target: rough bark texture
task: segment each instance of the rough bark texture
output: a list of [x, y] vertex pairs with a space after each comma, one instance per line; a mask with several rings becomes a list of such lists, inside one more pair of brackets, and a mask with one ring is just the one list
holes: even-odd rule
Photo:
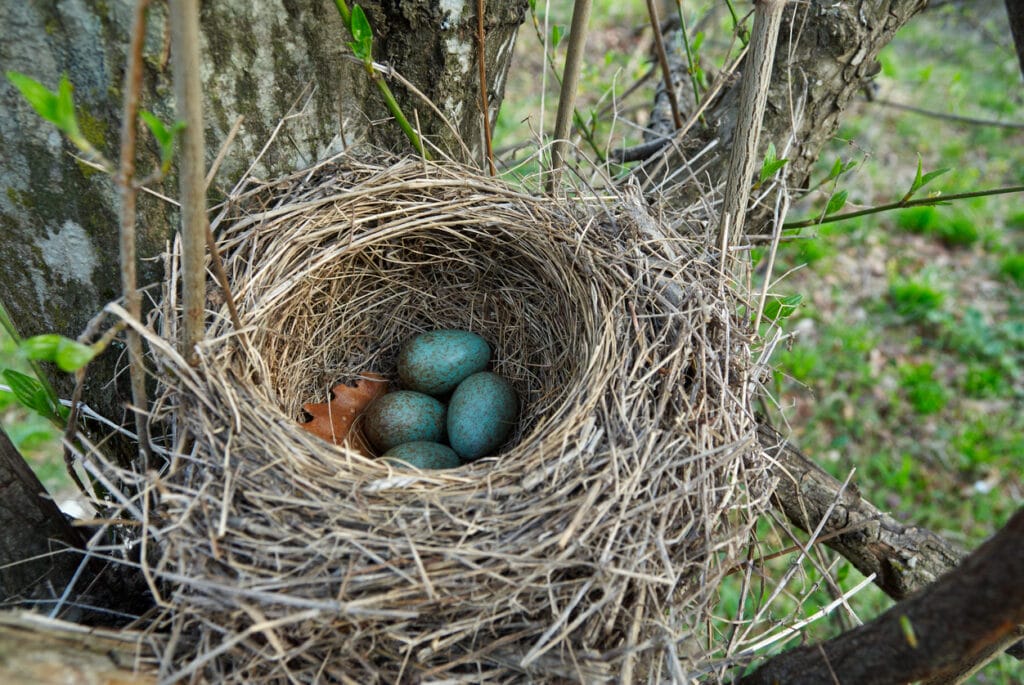
[[36, 685], [73, 683], [77, 685], [155, 685], [157, 681], [154, 665], [156, 657], [138, 634], [91, 629], [59, 621], [43, 620], [37, 616], [21, 612], [0, 613], [0, 682], [8, 684], [29, 684]]
[[[331, 0], [276, 0], [254, 3], [237, 0], [200, 3], [208, 162], [212, 160], [239, 115], [246, 119], [210, 191], [214, 197], [224, 194], [259, 153], [280, 120], [309, 95], [307, 115], [290, 119], [254, 172], [263, 178], [310, 163], [345, 145], [365, 145], [402, 152], [411, 149], [359, 65], [347, 59], [347, 35]], [[41, 121], [5, 77], [0, 80], [0, 259], [0, 297], [26, 336], [47, 331], [77, 336], [105, 303], [119, 296], [116, 192], [110, 179], [72, 159], [72, 149], [52, 126]], [[126, 0], [103, 3], [49, 0], [29, 3], [0, 2], [0, 25], [5, 26], [5, 40], [0, 41], [0, 72], [20, 71], [54, 88], [64, 72], [74, 85], [80, 123], [87, 138], [110, 158], [116, 158], [123, 71], [132, 3]], [[364, 4], [376, 34], [374, 58], [395, 68], [434, 101], [464, 137], [476, 159], [481, 155], [475, 4], [464, 0], [407, 0]], [[493, 0], [487, 3], [486, 49], [492, 111], [499, 106], [516, 31], [525, 14], [526, 0]], [[166, 121], [174, 119], [164, 4], [153, 3], [146, 42], [143, 105]], [[178, 220], [170, 204], [144, 195], [139, 202], [140, 285], [159, 281], [161, 264], [151, 258], [161, 253]], [[410, 120], [440, 149], [464, 159], [454, 135], [423, 102], [394, 81], [391, 87]], [[85, 399], [117, 421], [128, 398], [127, 386], [114, 388], [98, 381], [86, 388]], [[146, 135], [141, 137], [148, 149], [140, 150], [140, 175], [152, 168], [156, 150]], [[108, 378], [121, 349], [106, 354], [106, 370], [90, 378]], [[69, 396], [69, 377], [55, 379], [61, 392]], [[158, 189], [174, 196], [173, 177]]]
[[64, 588], [78, 567], [81, 557], [77, 550], [83, 548], [85, 542], [79, 531], [67, 522], [38, 479], [25, 462], [4, 431], [0, 429], [0, 531], [4, 531], [0, 538], [0, 602], [9, 602], [21, 599], [43, 600], [52, 599], [59, 590]]
[[761, 427], [762, 444], [777, 464], [778, 483], [772, 500], [789, 520], [805, 531], [813, 531], [825, 520], [820, 535], [826, 538], [826, 544], [852, 563], [864, 575], [876, 574], [875, 583], [894, 600], [902, 600], [930, 584], [956, 566], [966, 553], [929, 530], [903, 524], [862, 498], [856, 486], [851, 483], [836, 501], [842, 484], [769, 429]]
[[[851, 100], [881, 68], [876, 59], [880, 50], [891, 41], [897, 30], [927, 5], [926, 0], [860, 0], [856, 2], [790, 2], [784, 16], [773, 68], [773, 83], [763, 121], [760, 147], [763, 153], [769, 143], [774, 143], [780, 158], [786, 158], [789, 184], [796, 187], [803, 185], [822, 147], [835, 132]], [[686, 142], [687, 150], [699, 149], [716, 137], [719, 141], [716, 156], [707, 172], [711, 182], [717, 184], [724, 179], [727, 159], [735, 132], [739, 79], [726, 88], [707, 114], [708, 127], [696, 130]], [[695, 188], [691, 185], [668, 190], [662, 201], [670, 205], [687, 204], [695, 198]], [[748, 233], [762, 230], [770, 202], [750, 214], [747, 225]], [[683, 160], [671, 157], [661, 173], [670, 174]], [[690, 84], [681, 78], [677, 86], [682, 97]], [[653, 128], [665, 127], [655, 122]]]
[[[213, 199], [223, 196], [259, 154], [281, 119], [305, 103], [305, 115], [290, 118], [253, 172], [260, 178], [291, 171], [348, 145], [408, 152], [412, 146], [388, 116], [385, 106], [360, 65], [348, 59], [347, 34], [332, 0], [222, 0], [201, 3], [202, 63], [207, 161], [211, 162], [239, 115], [245, 121], [209, 192]], [[117, 194], [111, 179], [72, 158], [73, 150], [52, 125], [41, 120], [6, 78], [0, 78], [0, 281], [0, 297], [25, 336], [52, 331], [76, 338], [104, 304], [119, 297]], [[108, 158], [117, 159], [123, 76], [133, 2], [127, 1], [43, 0], [39, 2], [0, 2], [0, 21], [5, 37], [0, 43], [0, 72], [19, 71], [54, 89], [63, 72], [73, 82], [80, 126], [88, 139]], [[375, 31], [374, 58], [393, 67], [434, 101], [469, 146], [471, 158], [481, 157], [475, 4], [465, 0], [407, 0], [363, 3]], [[145, 44], [142, 106], [169, 123], [174, 118], [165, 4], [153, 2]], [[485, 19], [487, 68], [493, 113], [500, 104], [516, 31], [525, 14], [526, 0], [490, 0]], [[139, 284], [157, 283], [162, 278], [160, 256], [178, 223], [172, 204], [142, 193], [138, 206]], [[131, 399], [126, 374], [114, 372], [123, 361], [123, 346], [116, 342], [91, 368], [83, 400], [115, 421], [125, 421], [124, 404]], [[419, 99], [395, 80], [390, 85], [408, 117], [438, 149], [465, 160], [455, 133]], [[15, 533], [41, 524], [35, 506], [6, 510], [12, 517], [0, 531], [0, 548], [29, 555], [37, 551]], [[141, 177], [154, 167], [155, 145], [143, 134], [138, 166]], [[63, 374], [51, 379], [64, 397], [71, 396], [71, 377]], [[177, 178], [169, 178], [156, 189], [174, 197]], [[48, 579], [59, 594], [63, 588], [56, 574]], [[52, 507], [54, 525], [64, 518]]]
[[961, 565], [919, 594], [900, 603], [872, 621], [823, 644], [799, 647], [771, 659], [754, 673], [740, 680], [740, 685], [804, 684], [839, 683], [843, 685], [893, 685], [929, 679], [937, 684], [955, 682], [963, 664], [990, 650], [991, 646], [1016, 636], [1016, 627], [1024, 621], [1024, 539], [1024, 512], [1024, 508], [1014, 515], [1003, 529], [969, 556]]
[[[762, 425], [759, 429], [761, 444], [777, 465], [778, 482], [772, 501], [791, 523], [808, 532], [820, 529], [819, 535], [827, 545], [848, 560], [864, 575], [875, 575], [875, 584], [894, 600], [901, 601], [926, 588], [942, 576], [954, 570], [966, 555], [964, 551], [929, 530], [903, 524], [862, 498], [852, 482], [844, 491], [841, 483], [815, 464], [768, 426]], [[1024, 625], [1007, 637], [1006, 644], [994, 645], [989, 653], [978, 655], [986, 660], [994, 654], [1005, 650], [1017, 659], [1024, 659], [1024, 644], [1016, 641], [1024, 635]], [[974, 664], [962, 664], [966, 673]]]

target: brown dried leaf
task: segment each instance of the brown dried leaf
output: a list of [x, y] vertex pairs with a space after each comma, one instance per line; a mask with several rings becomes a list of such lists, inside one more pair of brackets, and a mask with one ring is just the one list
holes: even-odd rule
[[304, 410], [312, 416], [312, 420], [299, 424], [302, 428], [319, 437], [335, 444], [341, 444], [351, 437], [351, 447], [367, 455], [365, 440], [359, 435], [348, 435], [353, 423], [372, 401], [387, 391], [387, 382], [383, 377], [376, 374], [365, 374], [364, 378], [357, 381], [354, 386], [339, 384], [332, 388], [333, 399], [328, 402], [303, 404]]

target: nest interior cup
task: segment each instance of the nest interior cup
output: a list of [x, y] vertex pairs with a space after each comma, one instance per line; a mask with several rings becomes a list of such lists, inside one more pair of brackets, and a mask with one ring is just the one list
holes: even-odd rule
[[[241, 336], [220, 311], [199, 351], [198, 369], [163, 357], [166, 416], [182, 417], [195, 445], [163, 477], [155, 575], [169, 585], [179, 634], [187, 636], [167, 658], [183, 673], [202, 669], [210, 679], [249, 682], [319, 675], [344, 683], [449, 678], [514, 680], [523, 676], [597, 682], [659, 669], [664, 649], [679, 650], [706, 617], [717, 573], [728, 567], [764, 501], [757, 486], [763, 474], [744, 390], [754, 371], [732, 304], [694, 244], [653, 238], [626, 218], [529, 195], [463, 169], [408, 160], [381, 167], [341, 158], [248, 193], [218, 239], [245, 331]], [[400, 343], [421, 331], [457, 327], [481, 334], [495, 350], [493, 369], [511, 381], [522, 400], [519, 424], [498, 455], [455, 469], [423, 473], [401, 470], [318, 440], [297, 426], [303, 402], [321, 401], [331, 385], [374, 371], [396, 380], [395, 360]]]

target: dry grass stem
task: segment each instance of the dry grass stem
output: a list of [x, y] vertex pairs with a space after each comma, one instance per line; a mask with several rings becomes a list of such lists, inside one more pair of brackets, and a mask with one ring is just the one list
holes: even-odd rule
[[[753, 524], [768, 505], [767, 461], [760, 451], [750, 400], [764, 367], [751, 353], [749, 321], [739, 315], [741, 300], [723, 281], [705, 236], [681, 237], [649, 215], [635, 183], [617, 197], [570, 202], [529, 195], [467, 168], [408, 159], [385, 166], [360, 163], [343, 156], [271, 183], [240, 186], [218, 228], [219, 247], [249, 345], [231, 344], [238, 333], [224, 304], [212, 314], [194, 366], [147, 325], [127, 323], [147, 339], [162, 391], [151, 411], [172, 461], [164, 475], [148, 474], [148, 502], [126, 497], [123, 516], [145, 519], [145, 570], [167, 610], [163, 681], [200, 675], [212, 682], [391, 682], [432, 678], [463, 682], [571, 679], [590, 683], [704, 672], [709, 651], [702, 643], [721, 580], [746, 558]], [[398, 345], [416, 332], [443, 327], [467, 328], [483, 335], [495, 349], [494, 369], [512, 381], [525, 407], [519, 424], [500, 454], [457, 469], [430, 472], [402, 471], [318, 439], [299, 427], [302, 403], [322, 399], [333, 385], [374, 371], [392, 378]], [[180, 243], [168, 258], [168, 294], [157, 330], [173, 333], [181, 327], [176, 297]], [[87, 469], [107, 479], [130, 477], [87, 457]], [[126, 311], [112, 304], [107, 311], [130, 320]]]

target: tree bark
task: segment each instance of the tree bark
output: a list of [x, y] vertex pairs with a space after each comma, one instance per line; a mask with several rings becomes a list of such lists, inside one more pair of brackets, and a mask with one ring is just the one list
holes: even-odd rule
[[1006, 8], [1010, 27], [1022, 75], [1024, 75], [1024, 0], [1005, 0]]
[[925, 680], [936, 683], [957, 682], [964, 662], [972, 662], [995, 646], [1016, 637], [1018, 625], [1024, 622], [1024, 538], [1024, 512], [1022, 508], [1001, 531], [980, 547], [959, 566], [922, 592], [898, 604], [872, 621], [821, 644], [799, 647], [772, 658], [755, 672], [739, 681], [739, 685], [803, 684], [840, 683], [844, 685], [893, 685]]
[[155, 648], [147, 644], [144, 634], [89, 628], [65, 622], [46, 619], [24, 612], [0, 612], [0, 683], [42, 685], [64, 683], [103, 685], [155, 685], [157, 681], [155, 664], [158, 658]]
[[[762, 156], [769, 143], [774, 144], [779, 158], [789, 159], [785, 169], [790, 187], [803, 187], [824, 144], [833, 136], [852, 98], [881, 70], [876, 56], [902, 26], [927, 5], [926, 0], [892, 0], [861, 2], [790, 2], [784, 16], [775, 55], [772, 84], [762, 124], [760, 148]], [[710, 160], [706, 174], [714, 185], [724, 181], [728, 157], [735, 137], [739, 79], [733, 80], [704, 115], [708, 125], [694, 129], [683, 143], [683, 150], [698, 150], [717, 138], [718, 145]], [[661, 189], [661, 201], [666, 207], [686, 206], [706, 190], [690, 182]], [[686, 161], [669, 147], [662, 149], [669, 162], [660, 166], [649, 162], [638, 171], [642, 176], [660, 168], [652, 182], [659, 183]], [[763, 231], [774, 203], [769, 199], [748, 214], [748, 234]], [[689, 84], [685, 79], [677, 79], [676, 87], [682, 99]], [[663, 121], [653, 121], [649, 127], [658, 130], [673, 130]], [[685, 74], [685, 65], [679, 65], [673, 71]], [[677, 61], [686, 57], [674, 54]], [[738, 69], [747, 68], [745, 61]]]
[[0, 604], [20, 600], [51, 600], [63, 589], [74, 574], [81, 560], [80, 551], [86, 543], [79, 531], [70, 525], [4, 431], [0, 430], [0, 541]]
[[[966, 555], [964, 551], [928, 529], [903, 524], [862, 498], [853, 483], [844, 490], [841, 483], [815, 464], [770, 427], [761, 424], [759, 431], [762, 446], [775, 463], [779, 480], [772, 498], [773, 504], [795, 525], [808, 533], [817, 529], [825, 544], [849, 561], [865, 576], [875, 575], [874, 583], [894, 600], [901, 601], [928, 587], [940, 577], [954, 570]], [[1018, 659], [1024, 659], [1024, 643], [1012, 639], [1000, 648]], [[1017, 637], [1024, 637], [1024, 627], [1020, 627]]]
[[[267, 178], [305, 166], [344, 147], [411, 153], [411, 144], [395, 124], [360, 63], [349, 60], [348, 33], [332, 0], [220, 0], [202, 3], [200, 20], [207, 165], [213, 160], [239, 116], [245, 119], [208, 192], [213, 200], [223, 198], [252, 163], [255, 177]], [[0, 78], [0, 264], [0, 297], [24, 336], [53, 332], [76, 338], [106, 303], [119, 297], [118, 194], [111, 179], [81, 163], [53, 126], [41, 120], [6, 78]], [[397, 79], [387, 77], [402, 109], [435, 151], [469, 163], [483, 158], [475, 3], [408, 0], [400, 2], [362, 2], [374, 30], [374, 59], [396, 70], [435, 103], [439, 114]], [[0, 43], [0, 73], [17, 70], [54, 89], [63, 73], [74, 85], [78, 119], [86, 138], [109, 159], [117, 159], [122, 90], [133, 3], [129, 0], [0, 2], [0, 21], [6, 36]], [[3, 480], [12, 496], [0, 532], [1, 565], [34, 555], [65, 519], [53, 505], [43, 513], [35, 490], [17, 475]], [[492, 115], [500, 105], [516, 32], [525, 15], [526, 0], [489, 0], [485, 20], [485, 62]], [[145, 42], [142, 105], [168, 123], [175, 120], [165, 4], [153, 3]], [[159, 283], [162, 278], [160, 256], [179, 221], [173, 204], [141, 193], [138, 204], [139, 284]], [[124, 345], [116, 343], [90, 366], [83, 400], [101, 413], [124, 424], [131, 395], [126, 373], [120, 373]], [[69, 570], [52, 559], [45, 574], [37, 563], [4, 570], [4, 596], [14, 597], [29, 580], [13, 574], [25, 572], [47, 577], [56, 595], [63, 591]], [[156, 144], [142, 135], [138, 152], [140, 177], [156, 167]], [[63, 374], [51, 379], [63, 397], [70, 397], [73, 379]], [[177, 181], [173, 174], [154, 189], [173, 197]], [[263, 149], [284, 117], [301, 110], [303, 115], [289, 117], [269, 148]], [[103, 582], [119, 588], [138, 579], [107, 577]], [[7, 471], [20, 459], [16, 452], [4, 453]], [[125, 457], [135, 455], [135, 446], [123, 445]]]
[[894, 600], [902, 600], [929, 585], [956, 566], [965, 555], [964, 551], [928, 530], [903, 524], [862, 498], [856, 486], [851, 484], [839, 495], [842, 484], [818, 466], [769, 428], [762, 426], [760, 430], [762, 445], [775, 463], [779, 480], [772, 501], [791, 522], [807, 532], [815, 530], [824, 522], [820, 532], [827, 545], [838, 552], [866, 576], [875, 574], [875, 584]]
[[[223, 196], [256, 158], [286, 114], [304, 107], [305, 115], [290, 118], [255, 167], [254, 175], [265, 178], [300, 168], [348, 145], [410, 153], [410, 143], [392, 121], [361, 65], [347, 59], [349, 37], [331, 0], [276, 0], [254, 3], [236, 0], [201, 3], [201, 18], [207, 159], [211, 162], [239, 115], [245, 120], [213, 183], [212, 197]], [[43, 122], [4, 77], [0, 83], [0, 259], [0, 297], [26, 336], [50, 331], [76, 337], [104, 304], [119, 297], [117, 194], [111, 179], [72, 158], [72, 149], [50, 124]], [[30, 3], [0, 2], [0, 21], [7, 37], [0, 44], [0, 72], [21, 71], [53, 89], [64, 72], [74, 85], [79, 121], [86, 136], [106, 157], [116, 159], [122, 87], [132, 3], [126, 0], [102, 3], [51, 0]], [[425, 102], [393, 79], [391, 87], [409, 119], [438, 150], [467, 162], [482, 158], [475, 6], [468, 2], [411, 1], [363, 3], [375, 32], [374, 59], [394, 68], [432, 100], [470, 148], [468, 158], [456, 136]], [[517, 28], [525, 16], [526, 0], [492, 0], [486, 4], [486, 64], [492, 113], [499, 107]], [[153, 5], [145, 45], [142, 105], [167, 122], [174, 120], [165, 5]], [[178, 222], [172, 204], [143, 194], [139, 200], [140, 285], [159, 282], [161, 265], [157, 259]], [[85, 400], [110, 418], [121, 420], [130, 397], [127, 384], [96, 380], [85, 389]], [[143, 135], [138, 168], [144, 177], [154, 166], [157, 148]], [[110, 379], [122, 349], [113, 349], [96, 363], [100, 371], [89, 377]], [[169, 178], [156, 189], [173, 197], [177, 179]], [[54, 378], [61, 393], [70, 396], [71, 377]]]

